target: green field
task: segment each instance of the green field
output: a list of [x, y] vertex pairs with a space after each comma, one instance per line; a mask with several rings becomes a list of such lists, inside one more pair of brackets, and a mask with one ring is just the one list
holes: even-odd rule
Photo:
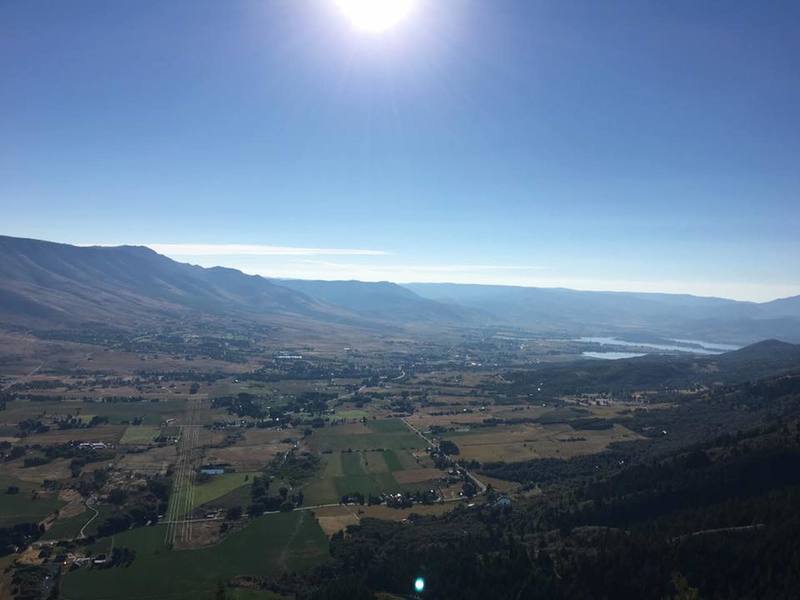
[[254, 476], [260, 474], [256, 472], [236, 472], [213, 476], [211, 480], [205, 483], [194, 486], [192, 508], [200, 506], [218, 499], [251, 482]]
[[307, 505], [332, 503], [340, 500], [343, 495], [359, 492], [365, 495], [418, 489], [419, 485], [397, 483], [393, 472], [420, 467], [409, 451], [425, 447], [425, 442], [400, 419], [382, 419], [368, 422], [365, 426], [333, 426], [316, 430], [312, 436], [314, 445], [321, 450], [328, 450], [332, 452], [322, 454], [324, 466], [318, 478], [303, 489]]
[[390, 471], [397, 471], [407, 469], [414, 469], [419, 467], [419, 466], [414, 458], [410, 453], [402, 451], [388, 450], [383, 452], [383, 459], [385, 463]]
[[395, 434], [400, 433], [413, 433], [401, 419], [384, 419], [382, 420], [375, 420], [367, 423], [367, 427], [373, 431], [379, 433]]
[[361, 419], [369, 416], [369, 412], [362, 410], [354, 409], [352, 410], [343, 410], [335, 412], [334, 418], [339, 419]]
[[15, 423], [27, 419], [36, 417], [44, 413], [49, 414], [69, 414], [74, 415], [76, 408], [84, 408], [84, 403], [69, 403], [54, 401], [43, 401], [13, 400], [7, 402], [5, 410], [3, 412], [3, 421], [10, 423]]
[[[7, 527], [19, 523], [35, 522], [37, 523], [65, 504], [53, 493], [44, 494], [38, 485], [13, 478], [6, 475], [0, 475], [0, 527]], [[16, 494], [7, 494], [8, 486], [17, 486], [20, 491]], [[33, 499], [36, 492], [38, 497]]]
[[130, 426], [126, 428], [120, 442], [122, 444], [148, 444], [154, 440], [159, 434], [161, 430], [157, 427], [147, 426]]
[[204, 506], [208, 509], [220, 508], [225, 509], [237, 506], [242, 507], [247, 507], [251, 502], [251, 489], [250, 484], [238, 487], [231, 491], [206, 503]]
[[[89, 520], [94, 513], [89, 509], [80, 514], [69, 518], [56, 520], [52, 525], [42, 536], [41, 540], [50, 540], [73, 539], [78, 537], [81, 529]], [[115, 512], [115, 508], [109, 505], [101, 505], [97, 507], [100, 515], [93, 519], [86, 529], [84, 533], [88, 536], [95, 535], [100, 524], [109, 516]]]
[[143, 425], [157, 426], [166, 419], [181, 416], [185, 411], [186, 403], [184, 399], [171, 399], [158, 402], [135, 402], [115, 403], [70, 401], [58, 402], [43, 401], [39, 402], [21, 401], [8, 402], [4, 416], [4, 421], [15, 422], [30, 418], [34, 418], [43, 413], [50, 415], [67, 415], [76, 416], [76, 412], [81, 411], [77, 416], [86, 417], [97, 416], [108, 417], [111, 424], [117, 425], [129, 423], [136, 418], [143, 418]]
[[402, 484], [397, 482], [392, 473], [409, 469], [415, 469], [420, 467], [409, 452], [402, 450], [385, 450], [376, 452], [337, 452], [323, 455], [324, 468], [316, 479], [303, 488], [306, 505], [326, 504], [338, 502], [343, 495], [359, 492], [365, 495], [415, 490], [425, 486], [418, 484]]
[[313, 505], [333, 503], [339, 501], [340, 497], [337, 493], [335, 483], [336, 479], [342, 475], [342, 467], [339, 453], [322, 455], [323, 468], [316, 478], [302, 488], [304, 495], [304, 504], [309, 505]]
[[[70, 539], [78, 537], [81, 527], [95, 514], [91, 511], [85, 511], [82, 513], [72, 517], [56, 520], [48, 530], [41, 537], [42, 540], [49, 540]], [[95, 524], [95, 522], [101, 519], [94, 519], [90, 526]], [[87, 534], [89, 533], [87, 527]]]
[[[371, 472], [365, 462], [365, 454], [358, 452], [340, 453], [343, 475], [335, 479], [335, 488], [339, 497], [354, 492], [359, 492], [365, 495], [370, 494], [379, 494], [383, 492], [394, 492], [401, 491], [402, 487], [397, 482], [388, 470]], [[382, 460], [381, 453], [372, 453], [376, 456], [375, 460]]]
[[345, 428], [338, 426], [326, 427], [315, 431], [313, 435], [313, 443], [322, 450], [368, 450], [391, 449], [395, 450], [424, 448], [426, 444], [419, 436], [412, 431], [399, 419], [373, 421], [367, 424], [368, 433], [349, 434]]
[[136, 551], [136, 559], [130, 567], [101, 570], [86, 567], [68, 574], [64, 583], [64, 597], [73, 600], [128, 600], [132, 598], [174, 600], [211, 600], [215, 594], [217, 582], [238, 575], [275, 575], [288, 570], [303, 571], [326, 560], [328, 556], [328, 540], [311, 513], [306, 510], [260, 517], [244, 529], [230, 535], [216, 546], [195, 550], [170, 551], [164, 545], [164, 526], [139, 528], [115, 536], [115, 547], [125, 547]]
[[131, 421], [136, 418], [143, 418], [142, 425], [157, 426], [168, 418], [175, 418], [183, 415], [186, 409], [186, 399], [170, 399], [166, 401], [154, 402], [119, 403], [95, 403], [87, 405], [86, 409], [100, 416], [108, 416], [111, 424], [120, 424]]

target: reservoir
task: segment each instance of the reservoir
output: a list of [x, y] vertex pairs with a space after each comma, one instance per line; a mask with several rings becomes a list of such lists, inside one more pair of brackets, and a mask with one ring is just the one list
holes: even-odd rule
[[[676, 339], [668, 340], [675, 343], [670, 344], [647, 342], [632, 342], [612, 337], [582, 337], [572, 341], [618, 347], [642, 349], [650, 349], [654, 351], [671, 352], [680, 352], [704, 355], [716, 355], [725, 352], [739, 349], [739, 346], [701, 341], [702, 340]], [[617, 359], [622, 358], [630, 358], [643, 355], [642, 353], [630, 352], [610, 352], [582, 352], [584, 356], [595, 358]]]

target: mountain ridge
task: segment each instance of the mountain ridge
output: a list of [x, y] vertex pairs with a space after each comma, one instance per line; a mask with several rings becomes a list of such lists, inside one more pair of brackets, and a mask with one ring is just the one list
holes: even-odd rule
[[[87, 321], [103, 321], [121, 324], [147, 321], [160, 316], [179, 318], [188, 313], [238, 317], [268, 322], [283, 317], [306, 321], [313, 328], [314, 323], [373, 328], [395, 327], [410, 321], [442, 317], [449, 309], [394, 284], [388, 284], [391, 292], [404, 298], [407, 313], [399, 317], [386, 310], [354, 311], [352, 302], [331, 303], [325, 297], [335, 298], [336, 294], [319, 294], [315, 298], [294, 286], [224, 267], [207, 268], [175, 261], [144, 246], [79, 246], [5, 236], [0, 236], [0, 320], [38, 328], [49, 327], [63, 323], [75, 325]], [[361, 289], [371, 289], [372, 284], [358, 283]], [[416, 303], [421, 314], [415, 317], [413, 309]]]
[[147, 323], [162, 317], [177, 319], [205, 314], [275, 324], [287, 319], [308, 329], [331, 325], [383, 332], [420, 324], [442, 328], [516, 328], [543, 335], [564, 336], [587, 335], [656, 335], [748, 344], [768, 337], [800, 342], [800, 296], [759, 303], [684, 294], [579, 291], [566, 288], [540, 288], [461, 284], [398, 284], [390, 282], [332, 281], [268, 278], [225, 267], [208, 268], [177, 262], [144, 246], [81, 246], [0, 235], [0, 323], [42, 329], [92, 322], [110, 322], [121, 326]]
[[[451, 303], [478, 310], [493, 317], [515, 322], [521, 326], [557, 333], [565, 328], [573, 334], [604, 333], [620, 335], [649, 332], [667, 337], [706, 336], [705, 338], [746, 344], [767, 338], [777, 337], [800, 341], [800, 296], [794, 311], [794, 297], [785, 300], [776, 311], [772, 302], [763, 303], [681, 294], [571, 290], [567, 288], [549, 288], [441, 283], [412, 283], [405, 286], [425, 298]], [[590, 324], [589, 328], [580, 326]]]

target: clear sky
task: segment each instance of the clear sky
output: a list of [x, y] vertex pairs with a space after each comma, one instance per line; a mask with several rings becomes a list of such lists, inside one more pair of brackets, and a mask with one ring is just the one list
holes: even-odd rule
[[420, 0], [405, 20], [381, 34], [356, 29], [332, 0], [2, 1], [0, 7], [0, 233], [83, 244], [148, 244], [180, 260], [283, 277], [506, 283], [600, 289], [675, 291], [764, 300], [800, 292], [800, 3], [775, 1]]

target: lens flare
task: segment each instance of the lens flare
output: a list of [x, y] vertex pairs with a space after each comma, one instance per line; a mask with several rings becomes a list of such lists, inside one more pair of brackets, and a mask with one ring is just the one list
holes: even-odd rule
[[416, 4], [416, 0], [334, 0], [335, 3], [356, 29], [367, 32], [376, 33], [385, 31], [396, 25], [407, 17], [413, 10]]

